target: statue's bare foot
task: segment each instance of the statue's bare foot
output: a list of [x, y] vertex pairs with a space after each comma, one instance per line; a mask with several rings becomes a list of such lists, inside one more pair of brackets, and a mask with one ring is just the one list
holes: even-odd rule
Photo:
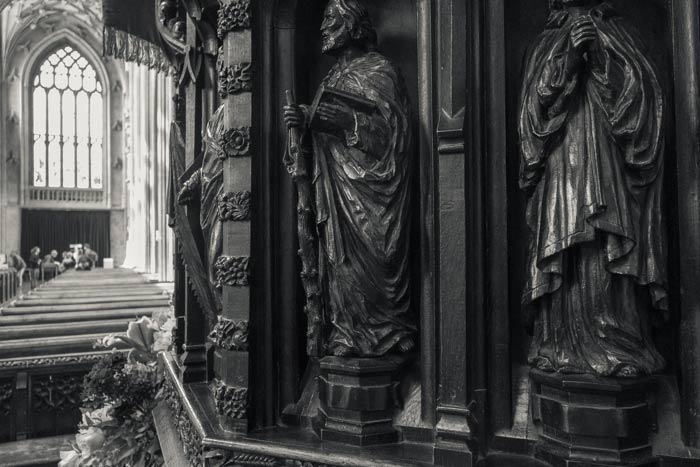
[[350, 349], [344, 346], [340, 345], [339, 345], [334, 348], [332, 352], [334, 356], [341, 357], [347, 357], [351, 356], [352, 353]]
[[413, 350], [415, 346], [414, 340], [408, 337], [404, 337], [398, 342], [397, 346], [402, 353], [407, 353]]
[[535, 367], [540, 370], [547, 372], [554, 372], [555, 370], [553, 365], [549, 359], [541, 356], [537, 356], [533, 363]]

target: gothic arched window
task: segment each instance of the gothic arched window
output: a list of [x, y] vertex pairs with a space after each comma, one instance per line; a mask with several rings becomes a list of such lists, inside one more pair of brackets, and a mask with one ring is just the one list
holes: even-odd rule
[[35, 187], [93, 189], [103, 189], [104, 168], [103, 127], [104, 112], [103, 85], [97, 75], [95, 67], [75, 48], [69, 45], [61, 45], [48, 54], [46, 59], [37, 67], [31, 82], [33, 87], [30, 108], [32, 112], [32, 180], [31, 185]]

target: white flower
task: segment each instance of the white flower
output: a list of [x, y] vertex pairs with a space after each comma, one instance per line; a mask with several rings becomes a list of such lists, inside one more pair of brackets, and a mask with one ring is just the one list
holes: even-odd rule
[[88, 426], [99, 425], [102, 423], [108, 422], [113, 420], [113, 416], [112, 411], [113, 407], [110, 403], [92, 411], [83, 413], [82, 424]]
[[76, 451], [73, 450], [69, 451], [60, 451], [60, 461], [57, 467], [77, 467], [81, 458], [79, 454]]
[[85, 456], [91, 456], [93, 452], [102, 448], [105, 442], [105, 436], [102, 429], [93, 426], [82, 430], [76, 435], [76, 442], [84, 457]]
[[167, 351], [170, 347], [172, 339], [171, 332], [156, 332], [155, 336], [155, 340], [152, 348], [154, 352]]

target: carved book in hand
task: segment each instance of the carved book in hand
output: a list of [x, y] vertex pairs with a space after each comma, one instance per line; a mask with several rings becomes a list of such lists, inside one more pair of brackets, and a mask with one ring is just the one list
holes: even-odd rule
[[317, 112], [318, 108], [321, 103], [325, 103], [337, 105], [345, 105], [349, 107], [354, 111], [370, 115], [376, 110], [376, 104], [372, 101], [362, 96], [322, 85], [321, 86], [311, 106], [309, 114], [309, 127], [313, 129], [320, 130], [329, 129], [321, 120]]

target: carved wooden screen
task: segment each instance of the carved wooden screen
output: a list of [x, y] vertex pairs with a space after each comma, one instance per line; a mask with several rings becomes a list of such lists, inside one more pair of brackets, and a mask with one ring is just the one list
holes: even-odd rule
[[104, 185], [103, 161], [104, 157], [103, 132], [104, 105], [103, 86], [98, 77], [94, 66], [77, 50], [69, 45], [62, 45], [49, 54], [36, 70], [31, 83], [32, 87], [30, 108], [32, 113], [31, 142], [31, 186], [36, 188], [81, 189], [103, 190]]

